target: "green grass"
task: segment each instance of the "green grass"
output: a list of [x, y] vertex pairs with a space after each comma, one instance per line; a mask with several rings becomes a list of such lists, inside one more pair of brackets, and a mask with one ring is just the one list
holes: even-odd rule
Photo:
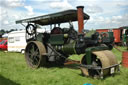
[[90, 36], [96, 32], [96, 30], [90, 30], [88, 33], [87, 32], [85, 36], [88, 37], [92, 37]]
[[[81, 73], [82, 72], [78, 69], [73, 69], [65, 67], [58, 67], [46, 68], [32, 69], [27, 66], [24, 57], [24, 55], [19, 53], [15, 53], [1, 52], [0, 50], [0, 85], [83, 85], [85, 83], [90, 83], [96, 85], [128, 85], [128, 69], [121, 67], [121, 72], [116, 74], [115, 76], [111, 76], [106, 78], [103, 80], [93, 79], [89, 77], [84, 77], [80, 75]], [[117, 57], [118, 61], [121, 61], [121, 52], [120, 52], [115, 49], [111, 50], [114, 52]], [[70, 58], [73, 59], [80, 60], [80, 57], [82, 57], [82, 55], [80, 56], [74, 55]], [[120, 48], [121, 50], [125, 50], [125, 48], [121, 47]]]

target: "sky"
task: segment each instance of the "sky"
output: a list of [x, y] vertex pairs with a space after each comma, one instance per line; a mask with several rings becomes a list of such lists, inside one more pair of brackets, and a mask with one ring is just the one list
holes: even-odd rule
[[[57, 12], [70, 9], [76, 9], [76, 6], [80, 6], [80, 5], [84, 6], [84, 12], [88, 14], [90, 17], [90, 18], [87, 22], [84, 27], [86, 27], [83, 29], [94, 29], [111, 28], [117, 28], [123, 26], [128, 26], [128, 0], [0, 0], [0, 30], [3, 29], [7, 30], [14, 29], [26, 29], [20, 24], [15, 24], [15, 21], [18, 20], [33, 17]], [[77, 23], [78, 22], [76, 22], [72, 24], [74, 24], [74, 28], [76, 29], [78, 28]]]

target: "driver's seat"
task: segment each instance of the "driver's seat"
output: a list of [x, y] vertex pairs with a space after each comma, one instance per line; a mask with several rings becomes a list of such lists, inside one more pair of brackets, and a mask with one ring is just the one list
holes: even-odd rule
[[51, 34], [62, 34], [62, 29], [59, 27], [55, 27], [51, 30]]

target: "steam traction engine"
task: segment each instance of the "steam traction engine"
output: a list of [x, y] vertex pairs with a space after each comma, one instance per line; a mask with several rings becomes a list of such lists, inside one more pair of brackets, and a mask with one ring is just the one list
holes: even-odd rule
[[[95, 33], [90, 37], [86, 37], [84, 33], [83, 32], [84, 24], [84, 20], [88, 20], [90, 16], [83, 12], [83, 6], [79, 6], [78, 5], [77, 10], [68, 10], [60, 12], [32, 18], [16, 21], [16, 23], [28, 23], [28, 25], [26, 27], [26, 37], [27, 45], [25, 51], [25, 58], [28, 65], [33, 68], [37, 68], [41, 66], [56, 65], [63, 65], [66, 61], [69, 56], [73, 54], [84, 54], [80, 62], [80, 68], [82, 72], [85, 76], [97, 76], [95, 75], [102, 77], [106, 75], [112, 74], [119, 70], [119, 66], [117, 62], [116, 57], [110, 50], [112, 49], [112, 44], [114, 40], [113, 36], [101, 37], [102, 36], [98, 34], [100, 33]], [[38, 25], [44, 26], [46, 25], [50, 25], [51, 32], [46, 32], [38, 33], [37, 31]], [[72, 22], [74, 21], [78, 21], [78, 32], [74, 30], [74, 28]], [[67, 23], [65, 22], [69, 22], [69, 27], [67, 28], [62, 28], [60, 27], [61, 23]], [[54, 26], [54, 27], [51, 26], [55, 25]]]

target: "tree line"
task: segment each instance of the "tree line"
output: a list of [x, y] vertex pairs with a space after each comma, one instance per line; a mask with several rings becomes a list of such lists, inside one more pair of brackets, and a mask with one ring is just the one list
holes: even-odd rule
[[1, 29], [0, 32], [1, 35], [7, 33], [14, 31], [17, 31], [17, 29], [13, 29], [7, 30]]

